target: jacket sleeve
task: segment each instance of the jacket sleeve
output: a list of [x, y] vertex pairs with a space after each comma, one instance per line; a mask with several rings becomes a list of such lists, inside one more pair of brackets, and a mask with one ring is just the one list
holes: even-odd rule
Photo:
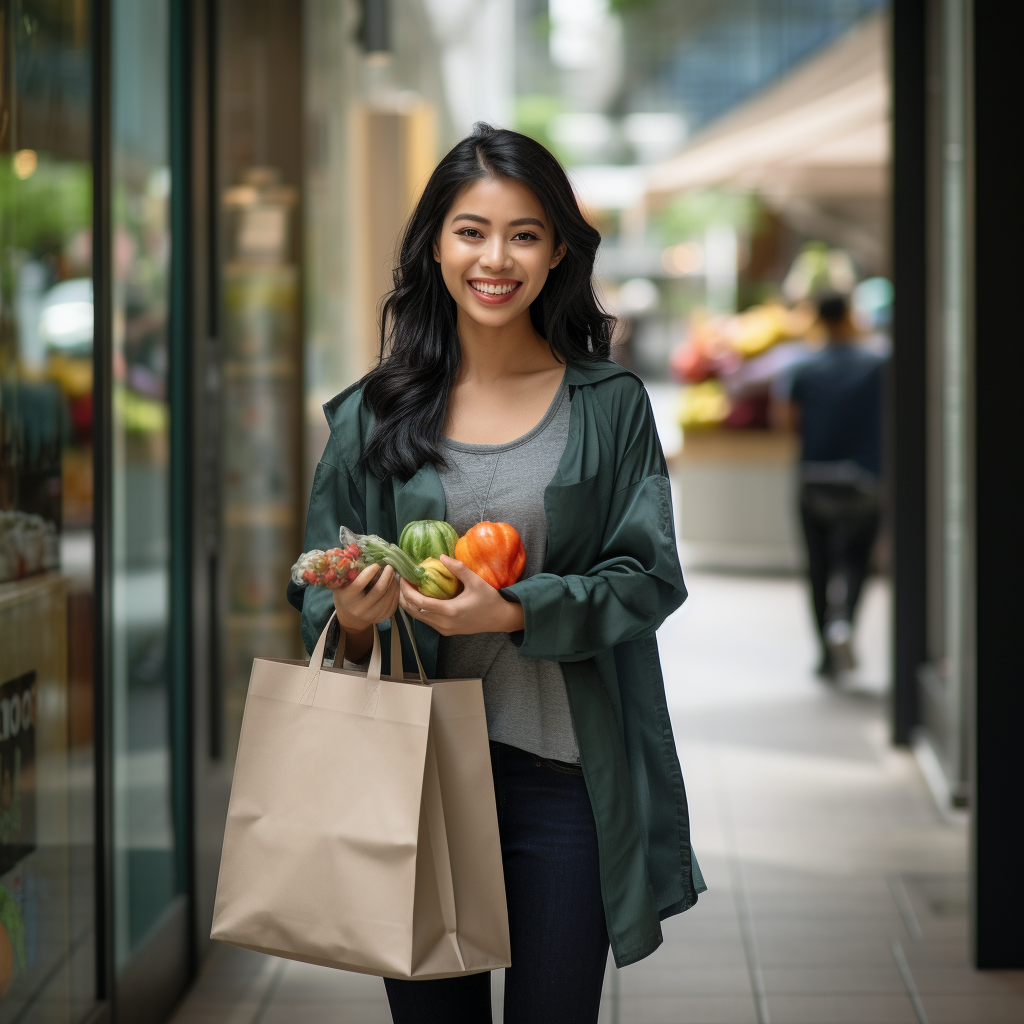
[[[338, 546], [338, 527], [343, 524], [358, 533], [365, 533], [365, 499], [359, 490], [354, 477], [344, 460], [331, 456], [334, 445], [330, 442], [315, 472], [306, 523], [303, 550], [326, 549]], [[289, 599], [301, 609], [301, 626], [303, 642], [308, 653], [312, 651], [333, 610], [333, 593], [327, 588], [316, 586], [297, 587], [293, 582], [289, 587]]]
[[576, 575], [536, 574], [505, 589], [503, 595], [522, 604], [526, 628], [511, 637], [523, 656], [546, 660], [579, 662], [626, 641], [651, 634], [685, 600], [686, 594], [675, 541], [670, 481], [646, 392], [639, 391], [639, 398], [616, 431], [618, 466], [598, 561], [587, 573]]

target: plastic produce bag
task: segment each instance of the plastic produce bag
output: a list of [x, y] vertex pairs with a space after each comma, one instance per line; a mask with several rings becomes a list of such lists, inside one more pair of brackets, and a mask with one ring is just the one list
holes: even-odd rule
[[408, 582], [435, 597], [450, 597], [458, 590], [458, 580], [434, 558], [418, 565], [397, 545], [391, 543], [376, 535], [358, 535], [343, 525], [339, 531], [339, 547], [326, 550], [316, 549], [303, 553], [292, 568], [291, 577], [296, 584], [322, 586], [332, 589], [338, 589], [353, 581], [364, 568], [372, 564], [389, 565]]

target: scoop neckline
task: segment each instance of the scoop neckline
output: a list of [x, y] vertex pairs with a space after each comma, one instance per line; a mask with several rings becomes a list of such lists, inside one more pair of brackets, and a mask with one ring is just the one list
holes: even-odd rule
[[478, 453], [485, 452], [492, 453], [506, 451], [527, 443], [545, 430], [558, 413], [564, 398], [568, 391], [568, 384], [564, 373], [558, 388], [542, 418], [528, 431], [519, 437], [507, 442], [496, 444], [474, 443], [457, 441], [446, 436], [442, 437], [442, 445], [453, 450], [471, 453]]

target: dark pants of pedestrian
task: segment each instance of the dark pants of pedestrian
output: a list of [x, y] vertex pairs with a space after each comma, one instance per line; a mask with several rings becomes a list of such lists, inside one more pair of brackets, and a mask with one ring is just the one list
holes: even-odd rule
[[[502, 851], [511, 940], [511, 966], [505, 970], [504, 1024], [597, 1024], [609, 945], [600, 885], [597, 834], [586, 785], [579, 766], [546, 760], [509, 745], [491, 743], [491, 756]], [[421, 981], [384, 980], [394, 1024], [491, 1024], [490, 973], [484, 973], [459, 978]]]
[[[877, 494], [854, 484], [838, 483], [803, 483], [800, 493], [800, 510], [808, 557], [808, 567], [814, 612], [822, 649], [823, 664], [829, 656], [825, 635], [829, 622], [840, 616], [852, 624], [857, 604], [868, 570], [872, 551], [879, 527], [880, 513]], [[829, 584], [838, 578], [842, 585], [839, 589], [841, 600], [830, 607]]]

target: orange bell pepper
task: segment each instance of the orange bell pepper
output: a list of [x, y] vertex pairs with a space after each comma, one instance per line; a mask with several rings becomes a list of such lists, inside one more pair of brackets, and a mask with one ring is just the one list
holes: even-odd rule
[[468, 530], [458, 541], [455, 548], [455, 558], [461, 561], [489, 584], [497, 589], [509, 586], [518, 580], [525, 566], [526, 552], [518, 533], [509, 523], [497, 523], [485, 521], [477, 524]]

